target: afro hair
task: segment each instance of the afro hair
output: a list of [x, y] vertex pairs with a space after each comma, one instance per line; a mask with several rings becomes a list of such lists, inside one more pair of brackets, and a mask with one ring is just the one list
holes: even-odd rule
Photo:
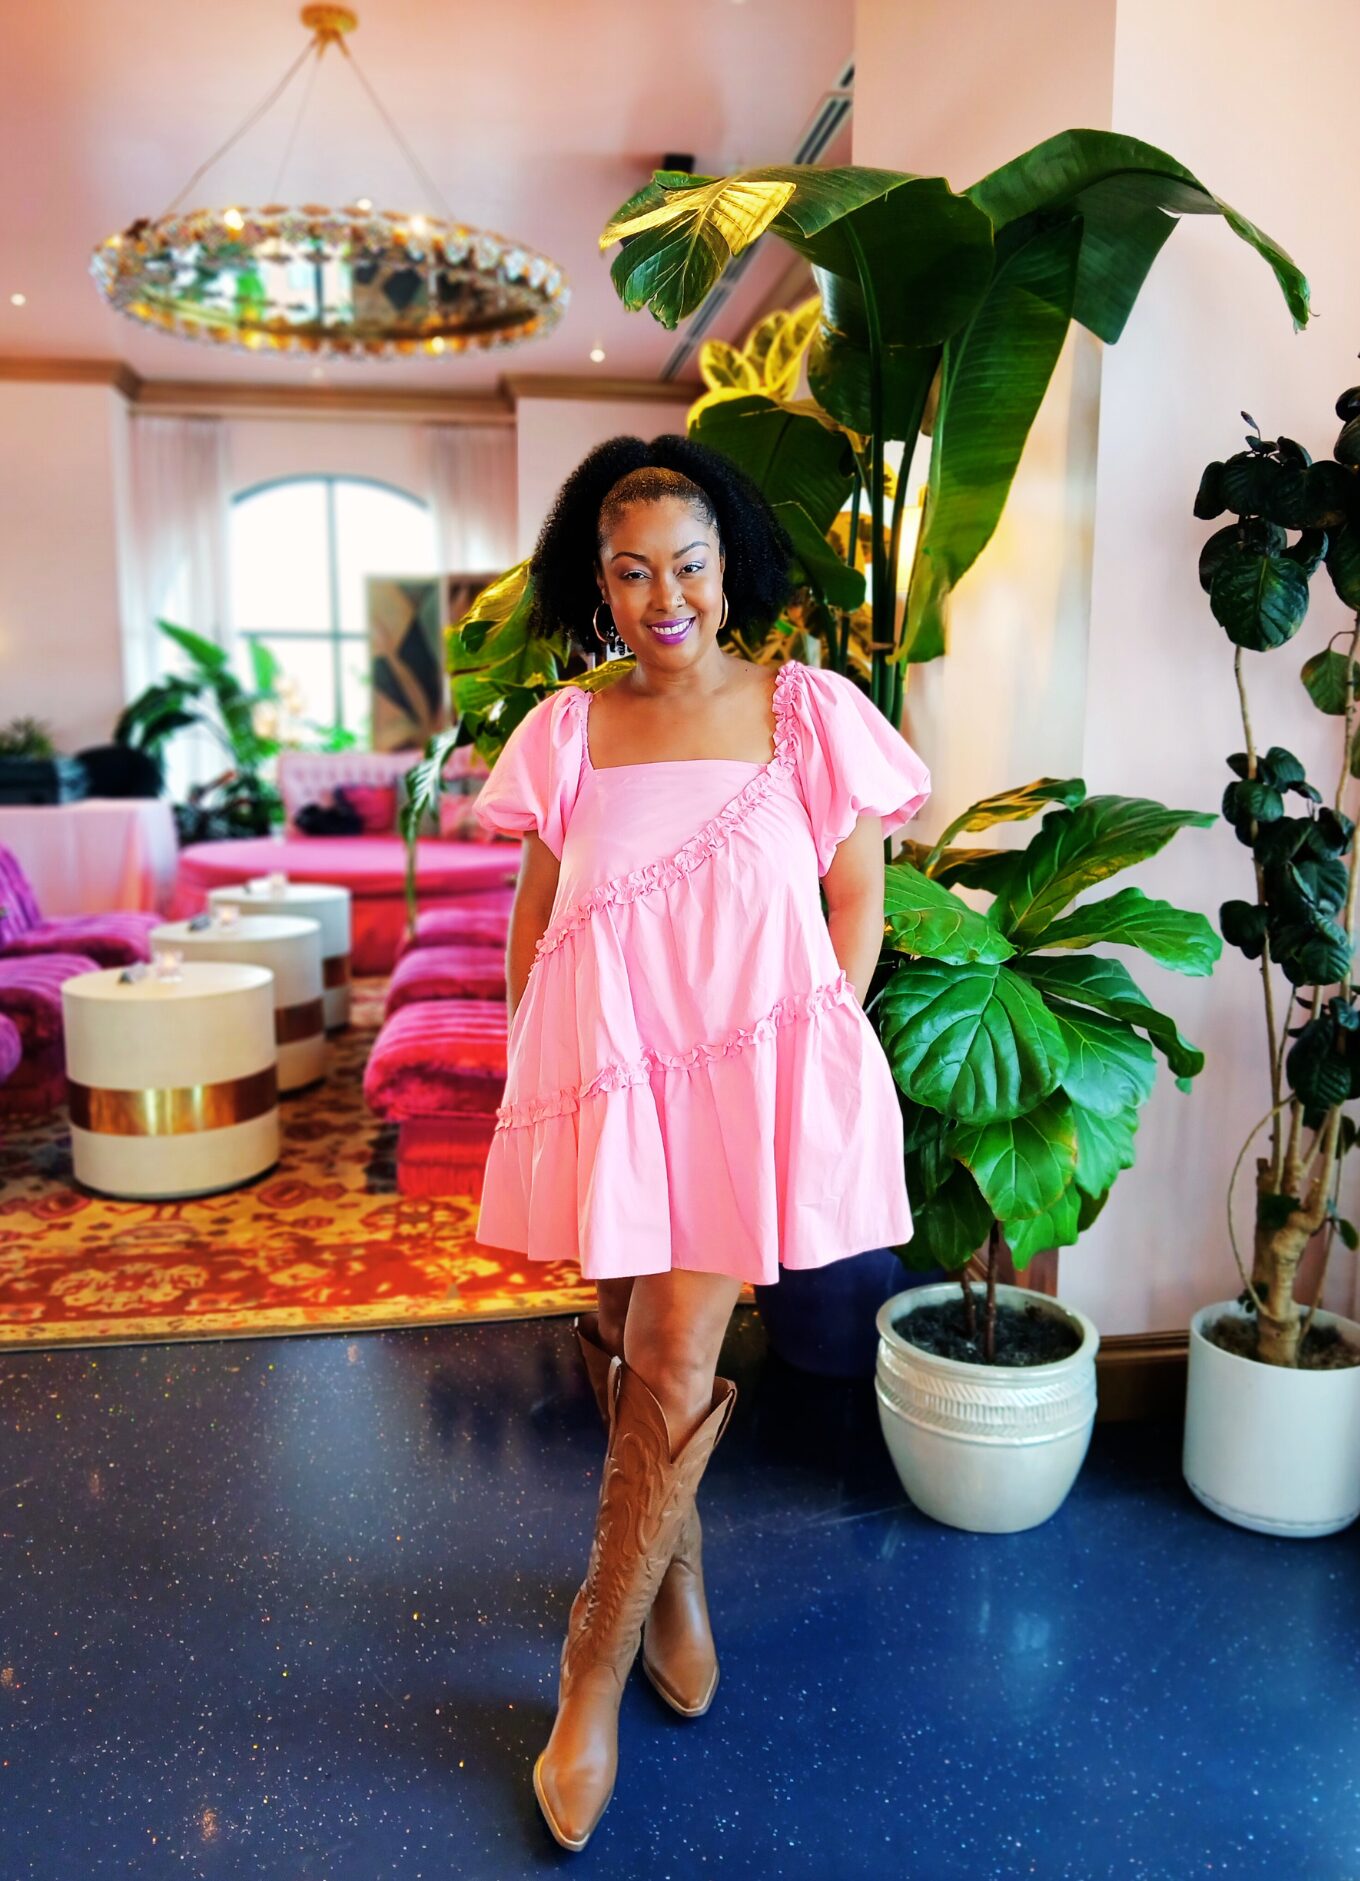
[[605, 441], [592, 450], [564, 482], [542, 526], [530, 563], [534, 594], [534, 627], [545, 635], [564, 629], [585, 656], [604, 655], [609, 636], [599, 637], [593, 623], [600, 596], [596, 575], [599, 551], [610, 519], [625, 503], [679, 496], [691, 501], [716, 530], [725, 559], [723, 583], [729, 605], [724, 633], [767, 627], [777, 619], [792, 590], [792, 549], [787, 535], [758, 488], [733, 462], [714, 450], [674, 433], [647, 442], [626, 434]]

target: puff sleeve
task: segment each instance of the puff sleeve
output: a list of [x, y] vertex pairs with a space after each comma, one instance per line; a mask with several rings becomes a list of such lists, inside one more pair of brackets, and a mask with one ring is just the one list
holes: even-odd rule
[[817, 849], [819, 877], [830, 868], [837, 845], [852, 832], [860, 813], [881, 816], [884, 836], [896, 831], [918, 813], [930, 795], [930, 773], [921, 758], [853, 680], [830, 669], [806, 667], [799, 719], [798, 765], [803, 797]]
[[579, 788], [582, 761], [581, 718], [573, 692], [584, 698], [579, 688], [562, 688], [539, 701], [511, 731], [473, 803], [474, 814], [486, 829], [512, 835], [537, 833], [557, 859], [561, 859], [567, 823]]

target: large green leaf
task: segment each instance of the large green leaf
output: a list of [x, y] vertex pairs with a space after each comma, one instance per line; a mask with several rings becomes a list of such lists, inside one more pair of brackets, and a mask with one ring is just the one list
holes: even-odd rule
[[[873, 431], [870, 348], [838, 328], [819, 326], [808, 352], [808, 388], [828, 414], [853, 431], [867, 436]], [[917, 436], [928, 394], [940, 362], [940, 349], [882, 345], [884, 436], [891, 439]], [[823, 297], [834, 305], [852, 291], [849, 283], [842, 283], [840, 296], [827, 291]], [[836, 277], [818, 275], [819, 280], [829, 285]]]
[[771, 505], [773, 512], [786, 531], [808, 587], [830, 607], [853, 613], [864, 605], [866, 586], [865, 575], [841, 559], [801, 502], [779, 501]]
[[[718, 178], [661, 171], [614, 214], [598, 240], [602, 250], [619, 240], [623, 246], [610, 271], [619, 297], [631, 311], [644, 307], [668, 330], [698, 307], [731, 261], [769, 228], [815, 266], [850, 283], [858, 280], [857, 262], [846, 228], [851, 226], [876, 281], [891, 289], [880, 295], [885, 339], [898, 345], [936, 345], [963, 320], [991, 270], [991, 228], [986, 213], [950, 190], [945, 179], [856, 166], [766, 166]], [[854, 319], [848, 302], [840, 310], [841, 319]]]
[[1011, 255], [1001, 258], [983, 301], [966, 328], [945, 344], [941, 391], [933, 438], [926, 501], [912, 569], [902, 644], [905, 658], [923, 662], [945, 652], [947, 597], [982, 552], [997, 527], [1027, 437], [1058, 358], [1070, 321], [1081, 237], [1080, 221], [1071, 220], [1036, 232]]
[[1242, 548], [1228, 554], [1215, 570], [1209, 589], [1211, 610], [1232, 643], [1252, 651], [1268, 651], [1285, 643], [1297, 633], [1307, 613], [1310, 593], [1307, 573], [1286, 553], [1271, 553]]
[[[1022, 852], [1014, 849], [989, 849], [957, 847], [945, 850], [929, 865], [930, 878], [943, 885], [974, 887], [996, 895]], [[919, 869], [926, 873], [926, 864], [935, 853], [930, 846], [907, 839], [903, 842], [901, 852]]]
[[1136, 946], [1164, 966], [1191, 975], [1208, 975], [1222, 952], [1222, 939], [1203, 914], [1148, 897], [1140, 890], [1130, 886], [1103, 900], [1088, 903], [1051, 923], [1027, 943], [1034, 950], [1078, 948], [1100, 943]]
[[1049, 813], [1000, 891], [992, 914], [1005, 933], [1019, 945], [1031, 946], [1059, 912], [1082, 891], [1161, 850], [1182, 827], [1209, 827], [1218, 820], [1213, 813], [1173, 810], [1153, 800], [1102, 795], [1089, 798], [1074, 809]]
[[889, 864], [885, 872], [885, 910], [891, 945], [905, 953], [954, 963], [1003, 961], [1014, 953], [1013, 945], [984, 916], [900, 857]]
[[1316, 708], [1329, 715], [1345, 716], [1349, 700], [1360, 697], [1360, 664], [1329, 647], [1307, 659], [1301, 669], [1301, 679]]
[[229, 666], [229, 657], [224, 649], [200, 635], [163, 619], [158, 619], [157, 627], [185, 652], [198, 670], [197, 676], [221, 675]]
[[281, 664], [276, 654], [262, 641], [252, 639], [249, 643], [249, 654], [256, 691], [262, 695], [272, 695], [277, 685], [281, 670]]
[[1131, 1167], [1135, 1159], [1134, 1140], [1139, 1120], [1138, 1110], [1131, 1109], [1108, 1115], [1096, 1113], [1078, 1104], [1073, 1107], [1077, 1139], [1076, 1183], [1090, 1198], [1104, 1197], [1121, 1171]]
[[694, 176], [681, 172], [655, 171], [653, 179], [616, 211], [598, 240], [602, 251], [618, 239], [624, 244], [610, 271], [622, 304], [633, 311], [647, 306], [661, 325], [669, 330], [699, 306], [731, 261], [760, 237], [795, 192], [798, 172], [788, 168], [759, 170], [726, 177]]
[[437, 816], [439, 799], [442, 793], [442, 773], [458, 737], [461, 722], [456, 720], [452, 726], [434, 735], [427, 743], [422, 759], [407, 772], [405, 778], [405, 800], [399, 812], [399, 825], [405, 844], [405, 893], [409, 927], [414, 927], [418, 912], [417, 881], [418, 837], [427, 819]]
[[1228, 226], [1266, 260], [1280, 285], [1297, 331], [1305, 325], [1309, 311], [1309, 287], [1297, 265], [1275, 242], [1207, 189], [1194, 174], [1165, 152], [1136, 138], [1100, 130], [1078, 129], [1058, 133], [995, 170], [963, 192], [984, 209], [997, 229], [1066, 209], [1081, 215], [1084, 235], [1072, 315], [1108, 344], [1119, 338], [1153, 260], [1181, 214], [1221, 214]]
[[1061, 1085], [1079, 1106], [1098, 1114], [1113, 1116], [1142, 1104], [1150, 1094], [1155, 1080], [1155, 1057], [1150, 1043], [1124, 1023], [1060, 1000], [1049, 1000], [1049, 1009], [1058, 1023], [1069, 1053]]
[[1082, 1193], [1073, 1180], [1054, 1204], [1036, 1215], [1005, 1222], [1005, 1236], [1014, 1266], [1022, 1272], [1037, 1253], [1074, 1244], [1082, 1231], [1081, 1212]]
[[769, 504], [797, 503], [806, 511], [814, 526], [824, 534], [851, 494], [854, 474], [853, 450], [844, 434], [759, 394], [726, 399], [703, 410], [688, 436], [728, 457], [755, 482]]
[[993, 1213], [1006, 1226], [1009, 1240], [1010, 1224], [1052, 1208], [1073, 1181], [1077, 1160], [1077, 1140], [1074, 1107], [1061, 1091], [1022, 1115], [959, 1127], [953, 1139], [953, 1153], [969, 1169]]
[[1085, 798], [1086, 788], [1083, 779], [1055, 779], [1044, 777], [1028, 784], [974, 802], [947, 826], [921, 866], [928, 873], [935, 873], [933, 864], [944, 855], [953, 838], [958, 834], [988, 828], [1000, 823], [1028, 820], [1046, 804], [1057, 802], [1070, 809]]
[[972, 1177], [959, 1163], [952, 1163], [949, 1175], [930, 1197], [912, 1198], [913, 1236], [904, 1249], [905, 1265], [917, 1271], [939, 1266], [951, 1271], [961, 1269], [989, 1235], [993, 1215]]
[[1003, 966], [974, 963], [961, 965], [922, 959], [908, 962], [891, 974], [879, 1000], [879, 1034], [899, 1087], [915, 1102], [967, 1122], [1018, 1116], [1054, 1090], [1066, 1068], [1066, 1048], [1059, 1028], [1037, 991]]
[[1204, 1054], [1182, 1037], [1171, 1018], [1152, 1007], [1121, 963], [1104, 956], [1093, 955], [1070, 958], [1028, 955], [1017, 958], [1007, 971], [1024, 978], [1045, 997], [1091, 1007], [1146, 1033], [1179, 1078], [1194, 1077], [1204, 1067]]
[[516, 564], [478, 593], [467, 612], [449, 628], [446, 650], [448, 669], [453, 673], [484, 668], [490, 659], [504, 659], [522, 654], [529, 643], [533, 596], [528, 559]]

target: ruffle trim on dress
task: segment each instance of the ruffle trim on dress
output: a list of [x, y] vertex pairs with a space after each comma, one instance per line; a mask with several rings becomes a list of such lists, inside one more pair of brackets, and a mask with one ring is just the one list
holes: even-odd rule
[[[790, 660], [779, 667], [773, 694], [775, 753], [761, 771], [674, 853], [603, 882], [573, 903], [540, 937], [535, 947], [535, 962], [558, 948], [568, 935], [606, 905], [629, 902], [667, 886], [701, 866], [722, 849], [730, 837], [772, 789], [778, 773], [791, 773], [797, 764], [796, 733], [792, 710], [794, 686], [801, 688], [806, 670], [802, 663]], [[578, 710], [588, 710], [590, 694], [580, 687], [571, 689], [581, 701]]]
[[739, 1028], [717, 1042], [697, 1044], [684, 1053], [665, 1053], [648, 1048], [640, 1059], [632, 1063], [617, 1062], [604, 1067], [585, 1083], [528, 1100], [501, 1103], [496, 1112], [496, 1130], [525, 1126], [578, 1110], [582, 1098], [648, 1082], [655, 1066], [687, 1071], [699, 1064], [722, 1059], [776, 1035], [777, 1029], [855, 997], [844, 969], [837, 978], [805, 993], [787, 995], [749, 1026]]

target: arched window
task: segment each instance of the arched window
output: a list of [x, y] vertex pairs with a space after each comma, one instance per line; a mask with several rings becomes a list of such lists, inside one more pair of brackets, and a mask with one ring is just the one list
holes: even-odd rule
[[266, 644], [299, 692], [298, 716], [324, 726], [341, 726], [368, 741], [372, 713], [366, 585], [368, 576], [430, 576], [436, 571], [435, 525], [428, 505], [394, 486], [350, 476], [308, 475], [272, 481], [243, 491], [233, 500], [231, 535], [232, 608], [238, 640]]

